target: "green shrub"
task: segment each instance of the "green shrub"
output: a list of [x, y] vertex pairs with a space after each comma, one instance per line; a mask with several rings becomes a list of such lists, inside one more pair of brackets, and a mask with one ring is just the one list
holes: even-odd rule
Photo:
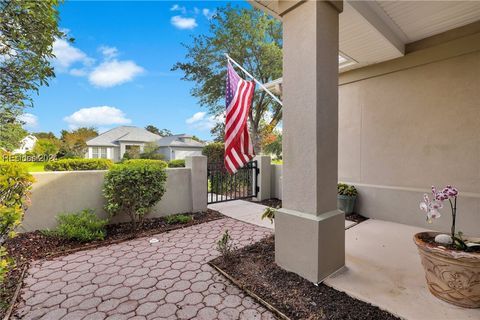
[[105, 209], [112, 215], [125, 214], [129, 216], [132, 224], [132, 230], [136, 230], [138, 226], [142, 224], [145, 215], [149, 213], [150, 209], [161, 199], [166, 190], [166, 181], [167, 177], [165, 169], [166, 165], [165, 161], [153, 160], [130, 160], [123, 163], [114, 165], [105, 176], [103, 191], [106, 201]]
[[207, 145], [203, 148], [202, 153], [205, 156], [207, 156], [207, 161], [210, 163], [216, 163], [220, 162], [223, 163], [224, 159], [224, 147], [225, 149], [224, 143], [219, 142], [215, 142]]
[[340, 195], [351, 196], [355, 196], [357, 195], [357, 191], [355, 187], [352, 184], [352, 186], [342, 183], [338, 183], [337, 188], [338, 194]]
[[35, 179], [28, 173], [28, 167], [24, 164], [13, 162], [0, 162], [0, 284], [3, 280], [5, 275], [13, 265], [12, 260], [7, 257], [7, 253], [4, 245], [7, 239], [15, 236], [15, 230], [20, 224], [23, 218], [24, 212], [29, 203], [29, 197], [31, 186]]
[[178, 159], [176, 160], [172, 160], [168, 162], [168, 167], [170, 168], [174, 168], [185, 167], [185, 160], [183, 159]]
[[110, 168], [114, 163], [109, 159], [60, 159], [62, 160], [54, 161], [50, 162], [45, 165], [45, 171], [72, 171], [95, 170], [106, 170]]
[[170, 215], [166, 217], [166, 223], [169, 224], [184, 224], [189, 222], [193, 220], [193, 217], [188, 215], [178, 214], [174, 215]]
[[105, 227], [108, 221], [109, 220], [103, 220], [97, 217], [93, 210], [89, 209], [85, 209], [77, 213], [69, 214], [61, 214], [57, 217], [58, 227], [51, 233], [57, 236], [65, 239], [78, 241], [81, 242], [88, 242], [96, 240], [104, 240], [106, 233]]

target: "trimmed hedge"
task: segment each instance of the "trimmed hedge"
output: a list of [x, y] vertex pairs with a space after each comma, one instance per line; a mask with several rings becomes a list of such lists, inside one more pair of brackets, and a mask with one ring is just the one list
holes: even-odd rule
[[178, 159], [176, 160], [172, 160], [168, 162], [168, 167], [171, 168], [176, 168], [185, 167], [185, 160], [183, 159]]
[[122, 162], [121, 164], [130, 165], [143, 165], [141, 166], [149, 165], [158, 166], [163, 169], [167, 167], [167, 162], [163, 161], [164, 160], [145, 159], [130, 159]]
[[106, 170], [113, 166], [113, 162], [108, 159], [62, 159], [52, 162], [48, 162], [45, 166], [45, 171], [73, 171], [96, 170]]

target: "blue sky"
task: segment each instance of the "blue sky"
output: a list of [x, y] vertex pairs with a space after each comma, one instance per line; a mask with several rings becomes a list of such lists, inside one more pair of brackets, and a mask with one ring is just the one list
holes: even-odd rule
[[[69, 36], [76, 38], [73, 44], [58, 40], [54, 47], [57, 57], [54, 63], [57, 76], [51, 82], [49, 87], [41, 88], [39, 95], [34, 97], [34, 108], [26, 111], [26, 128], [30, 131], [51, 131], [57, 134], [63, 129], [71, 129], [81, 126], [93, 126], [102, 131], [115, 126], [125, 124], [144, 127], [149, 124], [169, 129], [176, 133], [192, 133], [204, 139], [210, 139], [209, 129], [213, 121], [198, 104], [196, 99], [190, 96], [191, 83], [180, 80], [182, 73], [169, 71], [177, 61], [183, 61], [186, 52], [181, 43], [190, 43], [191, 36], [208, 32], [209, 18], [217, 7], [226, 5], [226, 1], [164, 1], [134, 2], [115, 1], [103, 2], [66, 1], [60, 8], [60, 28], [68, 30]], [[246, 2], [234, 1], [236, 6], [249, 6]]]

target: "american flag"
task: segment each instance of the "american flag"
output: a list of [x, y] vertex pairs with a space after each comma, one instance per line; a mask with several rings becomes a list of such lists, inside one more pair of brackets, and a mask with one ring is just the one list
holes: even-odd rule
[[227, 68], [226, 103], [226, 115], [225, 138], [225, 156], [224, 161], [227, 171], [231, 174], [236, 172], [252, 159], [255, 155], [252, 143], [250, 137], [247, 125], [247, 121], [253, 97], [255, 87], [255, 83], [241, 79], [235, 71], [229, 61]]

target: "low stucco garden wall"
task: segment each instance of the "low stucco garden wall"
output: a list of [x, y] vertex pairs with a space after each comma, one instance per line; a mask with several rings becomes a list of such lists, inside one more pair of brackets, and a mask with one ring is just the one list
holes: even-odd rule
[[[56, 226], [56, 216], [61, 213], [72, 213], [87, 208], [94, 209], [98, 216], [104, 218], [108, 217], [107, 213], [103, 210], [104, 202], [102, 191], [104, 176], [107, 171], [73, 171], [69, 172], [41, 172], [33, 174], [36, 180], [32, 187], [31, 205], [26, 212], [21, 231], [51, 229]], [[162, 199], [152, 210], [148, 217], [156, 217], [179, 213], [193, 212], [191, 168], [168, 168], [167, 173], [167, 190]], [[128, 221], [127, 217], [118, 216], [111, 218], [111, 222]]]
[[272, 198], [282, 199], [282, 165], [275, 164], [271, 164], [271, 194]]

